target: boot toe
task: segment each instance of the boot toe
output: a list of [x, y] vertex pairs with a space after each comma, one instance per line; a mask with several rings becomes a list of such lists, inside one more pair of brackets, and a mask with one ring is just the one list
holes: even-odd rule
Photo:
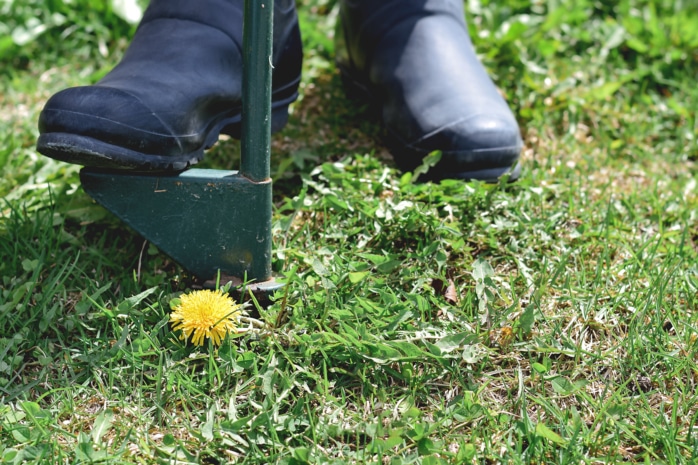
[[426, 147], [433, 146], [447, 152], [464, 153], [487, 151], [501, 147], [521, 146], [521, 142], [517, 125], [507, 118], [489, 114], [477, 114], [464, 117], [427, 134], [413, 145]]
[[479, 179], [492, 181], [506, 173], [516, 166], [522, 146], [522, 142], [517, 123], [510, 118], [494, 114], [476, 114], [458, 119], [435, 130], [425, 131], [425, 135], [411, 142], [407, 142], [392, 134], [392, 146], [396, 161], [402, 170], [412, 170], [418, 167], [425, 155], [438, 149], [442, 154], [441, 162], [430, 171], [434, 179], [446, 177], [465, 179]]
[[39, 117], [39, 129], [41, 134], [61, 133], [94, 139], [103, 143], [139, 151], [143, 153], [155, 153], [168, 155], [181, 150], [181, 143], [163, 123], [161, 119], [136, 96], [119, 89], [103, 86], [86, 86], [66, 89], [52, 96], [46, 104]]

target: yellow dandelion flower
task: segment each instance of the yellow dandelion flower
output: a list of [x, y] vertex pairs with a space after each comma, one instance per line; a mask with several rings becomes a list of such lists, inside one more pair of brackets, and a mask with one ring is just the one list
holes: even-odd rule
[[192, 335], [192, 342], [198, 346], [203, 345], [205, 338], [210, 338], [214, 345], [219, 346], [228, 332], [235, 332], [237, 328], [237, 323], [242, 305], [238, 304], [229, 296], [221, 291], [202, 290], [181, 295], [179, 304], [175, 306], [169, 318], [174, 330], [182, 330], [181, 340], [188, 340]]

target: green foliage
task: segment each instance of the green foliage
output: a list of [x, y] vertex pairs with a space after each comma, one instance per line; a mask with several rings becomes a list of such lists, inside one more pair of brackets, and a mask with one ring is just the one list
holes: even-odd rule
[[[494, 2], [472, 0], [467, 4], [475, 14], [470, 20], [477, 25], [478, 34], [474, 38], [475, 43], [512, 101], [518, 102], [519, 113], [528, 124], [539, 127], [538, 117], [545, 115], [545, 124], [555, 123], [563, 131], [575, 132], [579, 124], [592, 126], [618, 140], [623, 139], [617, 134], [622, 118], [639, 105], [649, 105], [653, 95], [667, 97], [668, 113], [673, 115], [673, 125], [681, 125], [687, 119], [688, 129], [695, 126], [694, 110], [698, 102], [695, 90], [685, 78], [695, 74], [698, 55], [698, 14], [691, 2], [665, 2], [646, 0], [623, 0], [602, 3], [589, 0], [574, 2], [551, 1], [539, 3], [507, 2], [508, 6], [496, 7]], [[696, 150], [695, 138], [681, 129], [676, 135], [689, 144], [689, 153]], [[614, 100], [617, 95], [617, 108], [611, 112], [598, 111], [609, 99]]]
[[50, 49], [55, 54], [84, 54], [91, 57], [106, 54], [105, 50], [108, 44], [121, 37], [129, 35], [140, 16], [141, 7], [134, 1], [112, 0], [107, 2], [99, 0], [77, 0], [73, 1], [61, 0], [4, 0], [0, 5], [0, 63], [4, 63], [3, 72], [12, 72], [13, 69], [26, 67], [28, 61]]

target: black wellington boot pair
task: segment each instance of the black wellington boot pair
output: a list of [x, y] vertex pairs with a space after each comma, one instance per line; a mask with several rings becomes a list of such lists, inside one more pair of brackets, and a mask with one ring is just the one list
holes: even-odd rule
[[[94, 167], [143, 170], [181, 170], [198, 162], [223, 132], [239, 138], [242, 88], [242, 0], [152, 0], [122, 61], [96, 85], [66, 89], [50, 98], [40, 116], [37, 148], [42, 154], [64, 161]], [[399, 168], [413, 170], [432, 150], [442, 150], [442, 161], [429, 172], [432, 179], [447, 178], [494, 180], [509, 172], [511, 180], [519, 176], [518, 159], [522, 144], [516, 120], [475, 56], [463, 18], [462, 0], [341, 0], [337, 34], [337, 63], [347, 83], [378, 108], [387, 132], [387, 142]], [[274, 14], [272, 101], [272, 131], [280, 130], [287, 121], [288, 105], [296, 99], [301, 69], [302, 51], [294, 0], [276, 0]]]

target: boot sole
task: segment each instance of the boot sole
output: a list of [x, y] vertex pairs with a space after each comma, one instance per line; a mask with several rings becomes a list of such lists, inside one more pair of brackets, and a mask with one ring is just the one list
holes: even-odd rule
[[[488, 152], [495, 152], [500, 156], [505, 154], [515, 159], [515, 163], [504, 166], [467, 170], [455, 172], [448, 172], [439, 169], [438, 165], [433, 168], [419, 179], [435, 181], [446, 178], [465, 180], [478, 180], [490, 183], [497, 183], [500, 178], [507, 176], [509, 182], [516, 181], [521, 175], [521, 165], [518, 159], [521, 150], [520, 146], [477, 149], [466, 151], [443, 151], [443, 157], [452, 157], [482, 155]], [[383, 141], [391, 153], [400, 153], [400, 158], [393, 156], [393, 158], [400, 169], [404, 171], [411, 171], [418, 167], [423, 159], [429, 153], [424, 150], [414, 147], [404, 141], [383, 124], [386, 134]], [[337, 64], [346, 94], [349, 98], [365, 102], [371, 115], [380, 121], [381, 109], [376, 105], [377, 100], [369, 89], [353, 76], [351, 72], [341, 65]]]
[[[180, 171], [185, 170], [202, 160], [205, 152], [216, 144], [221, 133], [239, 139], [241, 134], [241, 113], [236, 113], [216, 121], [208, 132], [204, 144], [195, 150], [188, 153], [174, 156], [148, 154], [135, 151], [86, 136], [68, 133], [45, 133], [40, 135], [37, 142], [37, 150], [46, 156], [69, 163], [98, 168], [124, 170], [157, 171]], [[271, 128], [272, 133], [280, 131], [286, 124], [288, 120], [288, 106], [297, 99], [299, 93], [295, 92], [290, 96], [272, 103]]]

